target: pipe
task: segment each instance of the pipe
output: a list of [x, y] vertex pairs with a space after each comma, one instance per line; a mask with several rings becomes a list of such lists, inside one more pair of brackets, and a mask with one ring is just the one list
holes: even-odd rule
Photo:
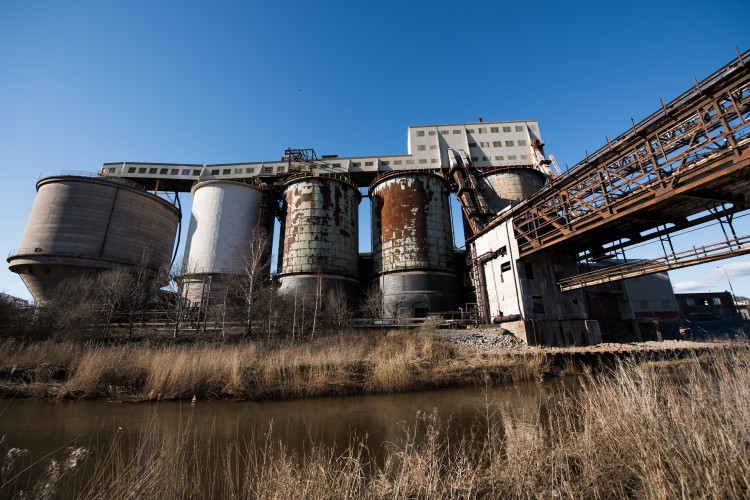
[[485, 324], [487, 324], [490, 316], [488, 291], [487, 292], [486, 279], [485, 272], [483, 263], [478, 263], [479, 264], [477, 267], [480, 292], [482, 297], [481, 305], [482, 309], [481, 313]]
[[486, 283], [486, 278], [484, 266], [486, 263], [498, 256], [498, 252], [486, 252], [474, 260], [478, 273], [479, 286], [482, 297], [482, 317], [484, 320], [485, 324], [489, 324], [490, 322], [489, 298]]
[[[516, 267], [511, 265], [511, 269], [513, 274], [513, 279], [516, 295], [516, 299], [519, 311], [523, 311], [522, 299], [519, 292], [519, 285], [516, 273]], [[509, 224], [505, 224], [506, 234], [506, 240], [508, 243], [508, 253], [511, 263], [514, 259], [512, 254], [512, 250], [511, 239], [509, 229]]]
[[492, 318], [492, 323], [495, 324], [499, 324], [512, 321], [517, 321], [522, 319], [522, 318], [521, 314], [513, 314], [505, 316], [503, 315], [496, 316]]

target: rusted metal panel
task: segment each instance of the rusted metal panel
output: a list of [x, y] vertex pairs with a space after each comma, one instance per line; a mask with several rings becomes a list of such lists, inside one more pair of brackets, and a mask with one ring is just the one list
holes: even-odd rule
[[448, 190], [444, 176], [437, 174], [423, 172], [419, 173], [392, 173], [376, 179], [370, 189], [373, 215], [373, 256], [375, 273], [380, 275], [379, 282], [383, 295], [385, 313], [390, 316], [402, 315], [411, 316], [424, 312], [442, 311], [451, 309], [457, 295], [457, 279], [453, 270], [453, 251]]
[[289, 281], [283, 275], [300, 274], [333, 274], [356, 278], [358, 274], [358, 206], [361, 196], [356, 186], [343, 178], [307, 175], [287, 182], [284, 191], [285, 223], [283, 230], [283, 252], [280, 269], [281, 281]]
[[422, 173], [398, 173], [385, 176], [375, 181], [370, 189], [373, 215], [373, 249], [375, 273], [382, 273], [415, 269], [445, 269], [449, 270], [453, 268], [453, 251], [448, 190], [444, 177], [436, 174]]

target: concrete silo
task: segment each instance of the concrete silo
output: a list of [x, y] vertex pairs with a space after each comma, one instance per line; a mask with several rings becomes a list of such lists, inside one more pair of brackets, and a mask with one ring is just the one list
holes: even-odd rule
[[[191, 190], [193, 200], [184, 260], [180, 278], [183, 286], [183, 295], [187, 297], [193, 306], [220, 299], [228, 282], [237, 277], [248, 273], [249, 261], [256, 255], [262, 262], [269, 255], [271, 244], [271, 230], [268, 223], [270, 219], [266, 205], [266, 192], [260, 187], [240, 182], [220, 180], [207, 180], [195, 184]], [[259, 228], [266, 234], [259, 239]], [[266, 269], [260, 272], [268, 273]]]
[[526, 167], [499, 167], [479, 172], [478, 183], [482, 194], [490, 209], [497, 213], [509, 206], [513, 206], [534, 194], [542, 188], [546, 181], [546, 176], [541, 172], [535, 169]]
[[315, 175], [305, 174], [286, 181], [284, 188], [284, 216], [281, 254], [278, 270], [281, 291], [287, 293], [297, 290], [307, 294], [342, 289], [353, 302], [359, 294], [361, 286], [358, 280], [358, 207], [361, 197], [359, 190], [348, 178], [340, 175]]
[[123, 179], [60, 175], [43, 178], [36, 185], [37, 195], [18, 250], [8, 257], [10, 270], [19, 274], [38, 303], [49, 300], [56, 287], [64, 280], [84, 276], [92, 276], [101, 271], [121, 267], [134, 271], [143, 264], [154, 275], [162, 266], [170, 264], [180, 212], [177, 208], [165, 200], [145, 191], [143, 187]]
[[448, 186], [444, 177], [438, 173], [420, 172], [394, 172], [382, 175], [375, 179], [371, 186], [374, 270], [383, 296], [384, 311], [386, 315], [421, 316], [429, 312], [453, 310], [458, 292], [458, 282], [455, 274]]

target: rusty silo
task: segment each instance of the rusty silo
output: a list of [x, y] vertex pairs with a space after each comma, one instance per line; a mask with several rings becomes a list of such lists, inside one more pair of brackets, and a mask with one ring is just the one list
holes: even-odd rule
[[269, 225], [269, 215], [265, 201], [266, 191], [257, 186], [240, 182], [221, 180], [208, 180], [196, 183], [191, 190], [193, 200], [184, 260], [180, 279], [183, 284], [183, 293], [194, 306], [221, 299], [227, 282], [250, 271], [253, 252], [261, 252], [258, 256], [269, 255], [272, 235]]
[[445, 178], [438, 173], [420, 172], [393, 172], [382, 175], [375, 179], [370, 188], [370, 196], [372, 200], [372, 219], [374, 268], [383, 296], [384, 314], [389, 315], [421, 316], [429, 312], [452, 310], [455, 306], [458, 286], [453, 264], [454, 262], [448, 186]]
[[543, 173], [535, 169], [526, 167], [499, 167], [480, 171], [478, 182], [482, 193], [490, 209], [497, 213], [509, 206], [513, 206], [534, 194], [544, 186], [546, 177]]
[[351, 300], [359, 296], [360, 286], [358, 279], [358, 207], [361, 197], [359, 190], [348, 178], [340, 175], [320, 175], [304, 174], [289, 180], [285, 183], [283, 196], [284, 212], [283, 234], [281, 238], [282, 247], [278, 274], [281, 292], [302, 291], [307, 294], [315, 293], [319, 289], [325, 292], [341, 288]]
[[99, 271], [123, 267], [134, 271], [141, 264], [154, 274], [161, 267], [170, 263], [180, 213], [175, 206], [153, 194], [149, 193], [141, 186], [123, 179], [60, 175], [43, 178], [36, 185], [37, 195], [18, 250], [8, 258], [10, 270], [19, 274], [36, 300], [41, 303], [49, 300], [55, 288], [64, 280], [81, 276], [93, 276]]

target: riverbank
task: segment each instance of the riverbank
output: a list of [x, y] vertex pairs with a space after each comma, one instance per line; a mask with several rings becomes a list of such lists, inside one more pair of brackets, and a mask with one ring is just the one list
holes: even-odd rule
[[5, 397], [24, 397], [74, 399], [106, 399], [116, 401], [153, 401], [175, 399], [217, 399], [266, 400], [329, 396], [406, 392], [448, 387], [491, 384], [586, 372], [613, 365], [620, 360], [649, 361], [671, 360], [744, 347], [740, 342], [660, 342], [632, 344], [603, 344], [599, 346], [561, 349], [530, 348], [498, 330], [420, 331], [377, 333], [348, 332], [300, 342], [261, 339], [242, 341], [236, 339], [184, 341], [178, 344], [155, 341], [100, 343], [50, 342], [21, 343], [10, 340], [0, 343], [0, 396]]
[[375, 442], [351, 429], [341, 446], [320, 443], [309, 428], [300, 442], [284, 445], [272, 419], [262, 432], [230, 430], [230, 442], [220, 439], [219, 429], [227, 425], [219, 412], [214, 417], [220, 425], [198, 426], [189, 415], [215, 403], [184, 404], [186, 419], [174, 418], [130, 433], [121, 427], [113, 427], [110, 439], [76, 442], [38, 459], [34, 475], [28, 473], [30, 449], [11, 448], [0, 439], [0, 496], [47, 498], [285, 498], [293, 491], [296, 498], [745, 498], [750, 494], [750, 354], [748, 349], [719, 350], [678, 363], [624, 363], [604, 376], [591, 375], [566, 379], [565, 389], [549, 392], [524, 408], [485, 396], [485, 403], [474, 408], [474, 423], [454, 420], [451, 415], [425, 409]]

